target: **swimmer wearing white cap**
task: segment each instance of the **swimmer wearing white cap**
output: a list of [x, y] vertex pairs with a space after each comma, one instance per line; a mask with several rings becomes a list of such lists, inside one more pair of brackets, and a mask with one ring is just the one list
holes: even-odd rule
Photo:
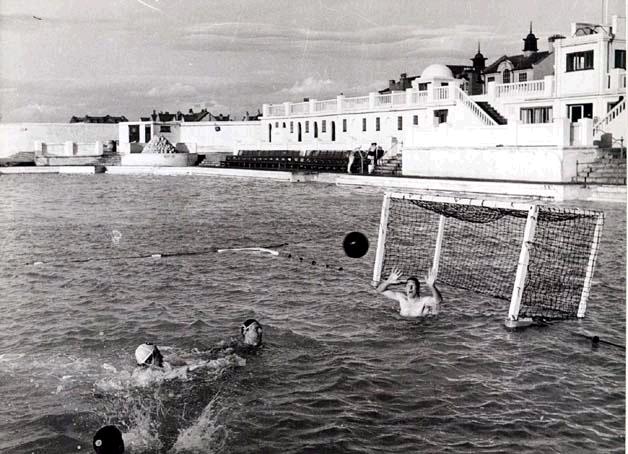
[[163, 367], [163, 356], [157, 347], [157, 346], [151, 343], [144, 343], [137, 347], [135, 352], [135, 356], [137, 364], [141, 366], [150, 366]]
[[263, 329], [261, 325], [257, 320], [253, 319], [247, 319], [241, 326], [241, 330], [242, 342], [246, 345], [254, 347], [259, 347], [262, 343]]

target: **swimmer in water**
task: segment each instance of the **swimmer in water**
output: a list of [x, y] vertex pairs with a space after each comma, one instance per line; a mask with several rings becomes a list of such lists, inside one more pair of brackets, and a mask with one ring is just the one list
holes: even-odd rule
[[399, 302], [400, 308], [400, 315], [407, 317], [422, 317], [428, 315], [435, 315], [439, 313], [442, 297], [435, 284], [436, 278], [436, 271], [432, 268], [425, 277], [426, 283], [432, 294], [431, 296], [420, 297], [420, 285], [418, 279], [414, 277], [409, 277], [406, 282], [405, 287], [405, 292], [392, 290], [388, 290], [389, 285], [401, 283], [400, 278], [403, 273], [395, 266], [391, 271], [389, 277], [376, 288], [377, 292], [388, 298]]
[[246, 345], [254, 347], [259, 347], [262, 343], [263, 329], [261, 325], [257, 320], [253, 319], [247, 319], [241, 326], [241, 330], [242, 342]]
[[151, 343], [142, 343], [135, 351], [135, 355], [136, 361], [139, 366], [144, 366], [149, 367], [153, 366], [156, 367], [163, 368], [164, 359], [163, 356], [157, 347], [157, 346]]

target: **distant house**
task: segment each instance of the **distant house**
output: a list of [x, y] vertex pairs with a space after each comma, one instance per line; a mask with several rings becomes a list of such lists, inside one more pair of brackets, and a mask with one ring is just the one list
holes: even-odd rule
[[[523, 54], [513, 55], [509, 56], [505, 54], [484, 69], [485, 80], [486, 84], [493, 82], [500, 84], [505, 84], [519, 82], [526, 82], [532, 80], [541, 80], [546, 76], [552, 74], [554, 69], [554, 60], [548, 57], [553, 53], [549, 51], [538, 51], [537, 43], [538, 39], [532, 32], [532, 24], [530, 24], [530, 32], [524, 40]], [[557, 39], [564, 38], [561, 36], [555, 36], [551, 38]]]
[[69, 123], [87, 123], [114, 124], [123, 122], [127, 122], [129, 120], [124, 116], [112, 116], [108, 115], [102, 116], [91, 116], [87, 115], [83, 117], [72, 116]]
[[225, 115], [221, 114], [215, 115], [208, 111], [208, 110], [204, 108], [198, 112], [194, 112], [193, 109], [189, 109], [188, 113], [182, 113], [180, 110], [175, 113], [165, 112], [156, 112], [155, 109], [149, 117], [140, 117], [141, 121], [168, 122], [174, 121], [185, 122], [217, 121], [230, 121], [230, 115]]
[[262, 116], [262, 112], [258, 109], [257, 114], [250, 115], [248, 111], [245, 112], [247, 113], [243, 116], [242, 121], [255, 121], [260, 120]]

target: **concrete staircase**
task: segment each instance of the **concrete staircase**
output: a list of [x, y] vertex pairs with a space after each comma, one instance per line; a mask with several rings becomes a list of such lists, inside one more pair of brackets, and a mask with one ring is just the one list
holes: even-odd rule
[[577, 176], [572, 179], [573, 182], [585, 184], [608, 185], [626, 185], [626, 148], [608, 148], [599, 150], [598, 155], [592, 162], [578, 162], [577, 167]]
[[402, 158], [401, 154], [398, 154], [385, 158], [380, 159], [380, 164], [375, 168], [373, 173], [374, 175], [389, 176], [402, 176]]
[[485, 101], [477, 101], [476, 104], [490, 117], [499, 125], [503, 125], [507, 124], [507, 119], [500, 114], [492, 105]]

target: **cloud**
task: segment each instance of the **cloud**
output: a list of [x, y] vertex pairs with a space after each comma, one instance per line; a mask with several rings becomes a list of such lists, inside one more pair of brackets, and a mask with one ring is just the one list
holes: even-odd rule
[[280, 93], [291, 95], [299, 95], [308, 94], [312, 95], [322, 91], [326, 91], [328, 92], [333, 89], [336, 85], [331, 79], [316, 79], [312, 77], [307, 77], [306, 79], [297, 82], [291, 87], [280, 90]]
[[16, 119], [27, 119], [27, 121], [44, 122], [50, 121], [53, 118], [68, 117], [66, 108], [58, 105], [33, 103], [18, 107], [6, 113], [7, 120], [15, 118]]
[[177, 82], [169, 86], [163, 87], [154, 87], [149, 90], [145, 93], [146, 96], [154, 98], [155, 97], [163, 98], [178, 97], [186, 97], [197, 96], [199, 93], [197, 89], [193, 86]]

